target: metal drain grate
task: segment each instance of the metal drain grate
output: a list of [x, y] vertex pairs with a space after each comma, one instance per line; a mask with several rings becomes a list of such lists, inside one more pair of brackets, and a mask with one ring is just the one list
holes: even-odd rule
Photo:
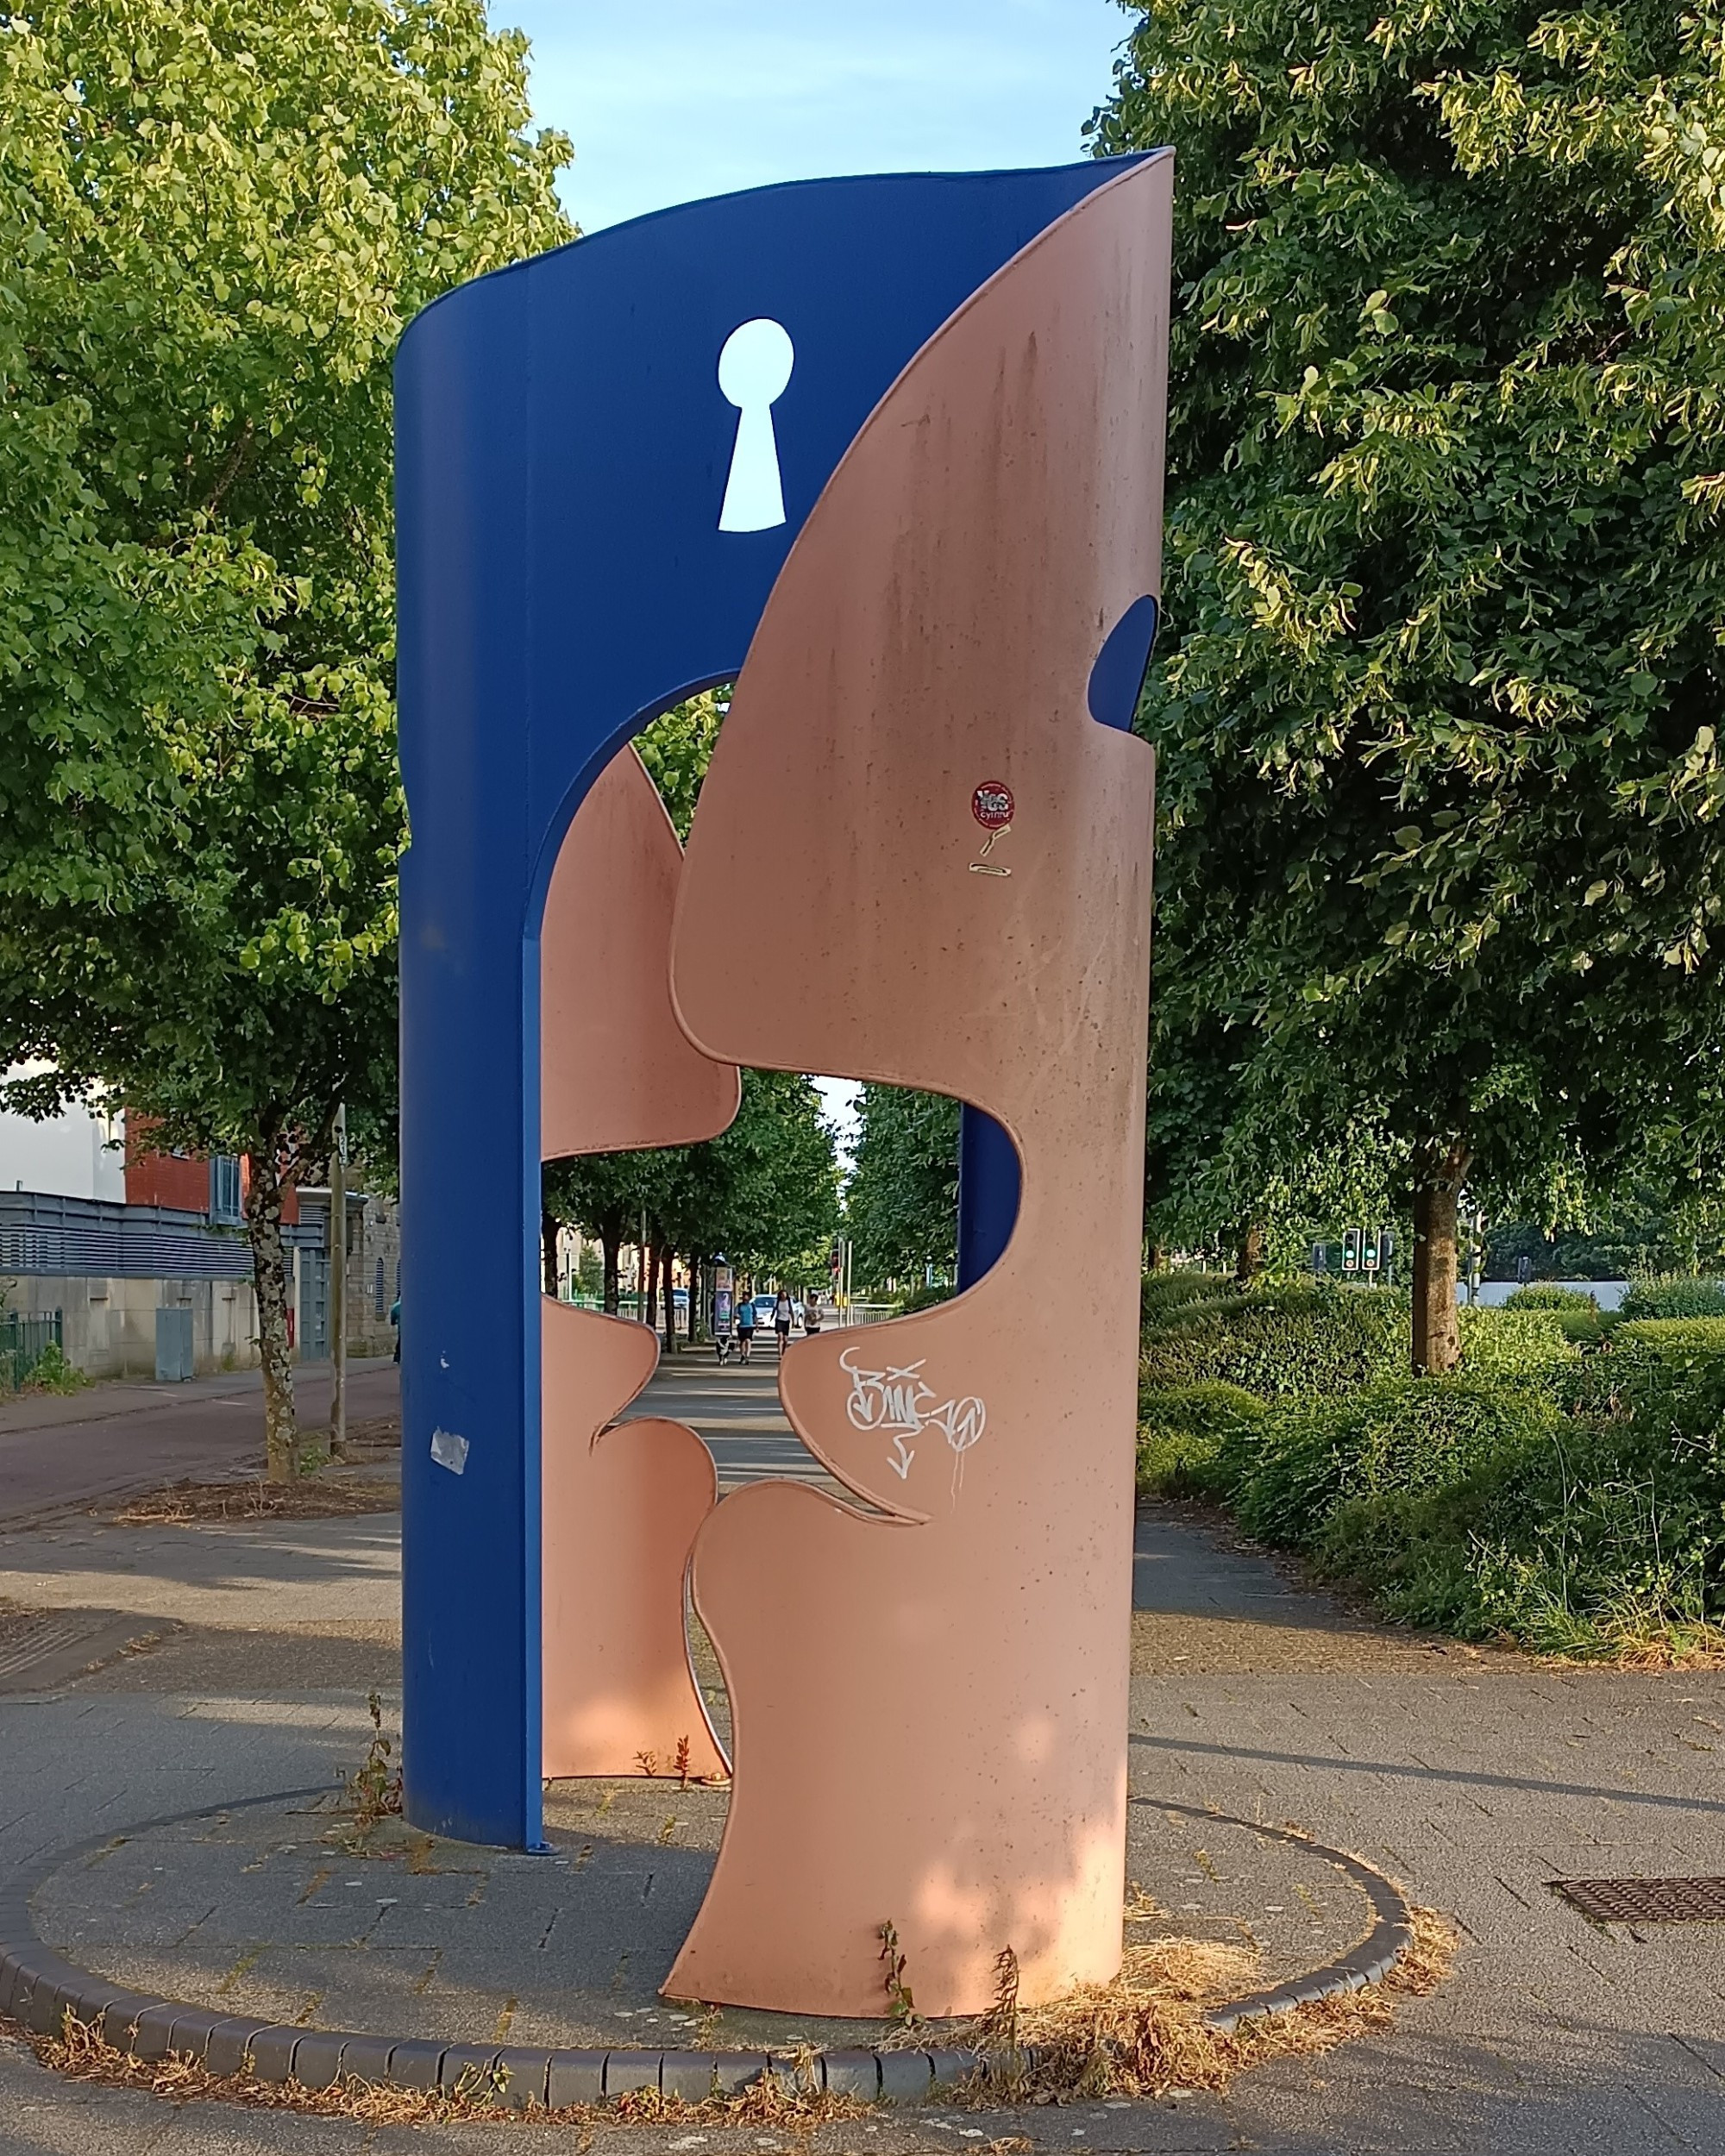
[[0, 1639], [0, 1677], [19, 1675], [96, 1637], [108, 1620], [107, 1613], [49, 1613], [25, 1618]]
[[1692, 1877], [1689, 1878], [1615, 1878], [1554, 1881], [1551, 1887], [1585, 1916], [1596, 1921], [1625, 1923], [1725, 1922], [1725, 1877]]

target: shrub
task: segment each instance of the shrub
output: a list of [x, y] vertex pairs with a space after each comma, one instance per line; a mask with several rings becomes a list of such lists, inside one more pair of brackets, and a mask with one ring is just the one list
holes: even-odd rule
[[1551, 1282], [1539, 1282], [1516, 1288], [1510, 1293], [1502, 1307], [1512, 1310], [1534, 1309], [1555, 1311], [1597, 1312], [1597, 1299], [1590, 1292]]
[[956, 1283], [935, 1282], [919, 1285], [904, 1296], [900, 1305], [899, 1314], [906, 1315], [939, 1305], [955, 1297], [958, 1292]]
[[28, 1372], [25, 1385], [29, 1390], [60, 1394], [72, 1394], [84, 1389], [91, 1382], [86, 1373], [68, 1361], [58, 1341], [49, 1340]]
[[1545, 1443], [1490, 1456], [1459, 1482], [1425, 1493], [1383, 1492], [1344, 1501], [1317, 1538], [1314, 1552], [1321, 1570], [1367, 1587], [1386, 1615], [1416, 1623], [1441, 1625], [1466, 1637], [1508, 1636], [1534, 1650], [1591, 1658], [1630, 1650], [1674, 1659], [1694, 1649], [1717, 1651], [1725, 1603], [1725, 1481], [1717, 1446], [1672, 1447], [1634, 1417], [1611, 1425], [1558, 1421]]
[[1633, 1282], [1620, 1307], [1620, 1315], [1628, 1319], [1694, 1319], [1725, 1317], [1725, 1287], [1719, 1282], [1682, 1274], [1645, 1277]]
[[1543, 1308], [1494, 1308], [1472, 1305], [1458, 1312], [1463, 1371], [1481, 1377], [1536, 1379], [1548, 1372], [1553, 1365], [1574, 1360], [1578, 1352], [1556, 1312]]
[[1161, 1269], [1143, 1274], [1141, 1284], [1141, 1315], [1145, 1325], [1151, 1325], [1169, 1313], [1199, 1302], [1219, 1300], [1233, 1292], [1234, 1284], [1227, 1275], [1194, 1269]]
[[1596, 1420], [1634, 1421], [1647, 1435], [1663, 1442], [1690, 1445], [1708, 1443], [1725, 1419], [1725, 1318], [1624, 1320], [1614, 1328], [1609, 1341], [1573, 1370], [1560, 1373], [1556, 1395], [1571, 1413]]
[[1220, 1499], [1231, 1495], [1244, 1466], [1251, 1438], [1267, 1411], [1255, 1395], [1225, 1382], [1210, 1382], [1140, 1394], [1137, 1457], [1138, 1489], [1143, 1495]]
[[1411, 1496], [1437, 1490], [1549, 1442], [1559, 1418], [1544, 1398], [1497, 1381], [1464, 1376], [1383, 1381], [1342, 1399], [1310, 1401], [1276, 1410], [1261, 1425], [1237, 1490], [1237, 1510], [1242, 1525], [1253, 1534], [1309, 1548], [1318, 1542], [1337, 1508], [1351, 1499], [1394, 1494]]
[[1405, 1366], [1409, 1308], [1404, 1297], [1390, 1292], [1323, 1284], [1258, 1288], [1173, 1311], [1146, 1324], [1140, 1366], [1142, 1385], [1156, 1392], [1220, 1381], [1267, 1399], [1334, 1395]]

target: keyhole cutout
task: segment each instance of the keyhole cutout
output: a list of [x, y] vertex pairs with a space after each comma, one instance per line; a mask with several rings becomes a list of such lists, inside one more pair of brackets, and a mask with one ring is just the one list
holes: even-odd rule
[[795, 357], [791, 338], [781, 324], [768, 317], [744, 322], [728, 336], [718, 358], [718, 380], [723, 394], [739, 411], [732, 457], [718, 528], [724, 531], [743, 532], [766, 530], [786, 522], [778, 456], [771, 407], [788, 385]]

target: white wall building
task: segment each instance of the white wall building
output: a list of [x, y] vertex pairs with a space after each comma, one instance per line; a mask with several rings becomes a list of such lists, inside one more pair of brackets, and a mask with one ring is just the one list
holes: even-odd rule
[[[108, 1117], [81, 1105], [44, 1122], [0, 1110], [0, 1189], [124, 1203], [123, 1113]], [[50, 1067], [38, 1063], [16, 1066], [5, 1074], [8, 1080], [35, 1075]]]

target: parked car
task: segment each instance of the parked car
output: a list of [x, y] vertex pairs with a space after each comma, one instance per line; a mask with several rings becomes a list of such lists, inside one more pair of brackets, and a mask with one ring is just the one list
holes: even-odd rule
[[757, 1327], [770, 1332], [773, 1324], [776, 1297], [770, 1294], [758, 1294], [753, 1299]]

